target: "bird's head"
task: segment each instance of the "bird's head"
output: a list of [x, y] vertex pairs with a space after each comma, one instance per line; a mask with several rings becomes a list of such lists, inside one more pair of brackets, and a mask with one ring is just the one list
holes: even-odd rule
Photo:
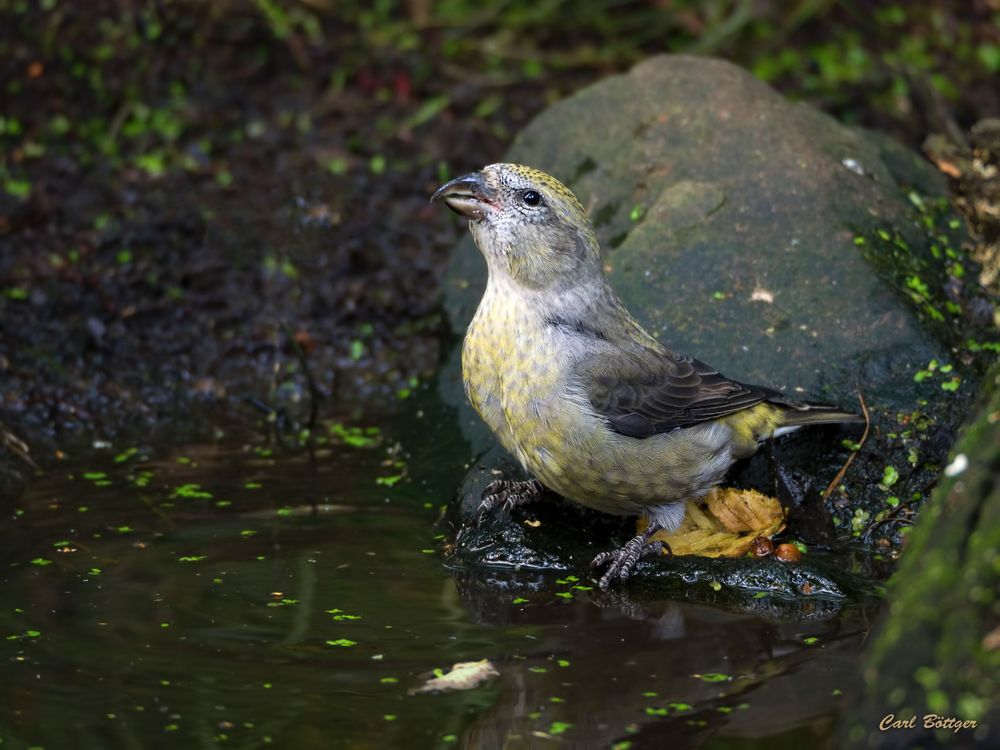
[[573, 286], [601, 276], [600, 256], [597, 241], [587, 214], [572, 192], [552, 176], [530, 167], [514, 164], [498, 163], [455, 179], [442, 186], [432, 197], [432, 201], [441, 199], [456, 213], [470, 220], [470, 228], [477, 245], [485, 257], [491, 273], [505, 274], [523, 286], [537, 289], [558, 286]]

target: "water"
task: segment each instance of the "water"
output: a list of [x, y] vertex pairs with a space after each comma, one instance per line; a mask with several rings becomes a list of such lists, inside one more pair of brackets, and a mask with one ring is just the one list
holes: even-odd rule
[[[150, 747], [432, 748], [611, 747], [768, 747], [831, 746], [837, 708], [858, 682], [858, 654], [869, 614], [854, 606], [816, 619], [769, 617], [650, 597], [639, 585], [604, 596], [585, 578], [449, 570], [440, 551], [450, 532], [439, 519], [448, 496], [408, 477], [405, 462], [383, 442], [370, 448], [337, 446], [311, 457], [302, 451], [280, 456], [248, 445], [192, 445], [147, 456], [140, 452], [57, 468], [39, 479], [7, 511], [3, 545], [0, 734], [3, 748], [127, 748]], [[437, 668], [486, 657], [493, 662], [501, 677], [468, 692], [410, 695]], [[514, 591], [532, 591], [523, 603]]]

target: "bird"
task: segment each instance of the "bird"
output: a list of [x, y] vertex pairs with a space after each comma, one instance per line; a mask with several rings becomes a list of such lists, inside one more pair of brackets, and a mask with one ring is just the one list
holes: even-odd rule
[[462, 375], [466, 397], [506, 450], [517, 458], [530, 480], [497, 480], [484, 489], [481, 514], [501, 506], [505, 511], [538, 499], [546, 489], [586, 507], [609, 514], [644, 518], [645, 529], [620, 548], [597, 554], [590, 566], [603, 572], [598, 583], [603, 591], [616, 582], [625, 583], [642, 557], [667, 551], [650, 537], [660, 530], [672, 531], [682, 523], [687, 503], [697, 501], [721, 483], [734, 462], [752, 455], [763, 441], [806, 425], [862, 422], [863, 417], [829, 404], [793, 399], [770, 387], [737, 383], [696, 358], [669, 350], [635, 321], [605, 276], [598, 241], [585, 208], [566, 186], [546, 172], [520, 164], [496, 163], [448, 181], [431, 196], [468, 221], [471, 234], [487, 265], [488, 279], [483, 296], [465, 334], [462, 349]]

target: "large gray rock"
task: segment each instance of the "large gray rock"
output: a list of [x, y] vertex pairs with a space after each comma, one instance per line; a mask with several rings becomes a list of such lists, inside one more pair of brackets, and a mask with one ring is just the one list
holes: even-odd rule
[[[519, 135], [506, 158], [554, 173], [574, 191], [593, 218], [610, 278], [635, 316], [668, 346], [697, 356], [732, 377], [855, 407], [859, 386], [872, 410], [873, 433], [839, 489], [824, 506], [818, 496], [849, 455], [841, 440], [859, 438], [857, 432], [822, 429], [777, 448], [781, 477], [794, 498], [807, 500], [814, 535], [829, 531], [884, 545], [936, 477], [955, 430], [965, 413], [983, 367], [968, 344], [978, 320], [990, 321], [990, 306], [963, 280], [975, 278], [961, 249], [961, 224], [950, 215], [942, 179], [920, 157], [887, 139], [843, 126], [810, 106], [791, 102], [741, 69], [723, 61], [690, 57], [657, 57], [584, 90], [546, 110]], [[464, 490], [464, 508], [474, 509], [483, 474], [501, 460], [490, 435], [464, 401], [457, 347], [440, 381], [442, 399], [458, 409], [463, 430], [480, 460]], [[458, 247], [448, 274], [445, 306], [455, 333], [463, 333], [485, 284], [485, 265], [470, 240]], [[525, 535], [504, 538], [473, 535], [457, 546], [456, 558], [468, 563], [524, 555]], [[734, 480], [775, 489], [758, 464]], [[539, 558], [561, 557], [547, 548]]]

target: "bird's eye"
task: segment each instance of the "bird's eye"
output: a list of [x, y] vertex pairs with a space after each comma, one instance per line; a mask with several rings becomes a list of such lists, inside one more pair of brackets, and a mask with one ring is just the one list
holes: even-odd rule
[[527, 190], [522, 195], [522, 199], [525, 204], [529, 206], [536, 206], [541, 202], [541, 197], [538, 192], [531, 190]]

